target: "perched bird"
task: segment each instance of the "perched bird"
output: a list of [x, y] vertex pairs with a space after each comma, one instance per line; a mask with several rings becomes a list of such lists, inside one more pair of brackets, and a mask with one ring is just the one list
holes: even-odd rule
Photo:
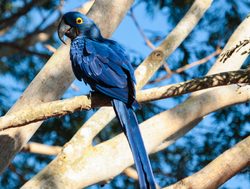
[[111, 99], [111, 103], [122, 128], [122, 129], [126, 136], [132, 152], [139, 179], [140, 189], [155, 189], [156, 186], [152, 170], [148, 156], [144, 146], [143, 140], [139, 128], [136, 116], [134, 111], [138, 106], [135, 95], [135, 82], [134, 70], [129, 61], [129, 59], [124, 50], [118, 43], [112, 40], [104, 38], [96, 24], [88, 17], [78, 12], [69, 12], [64, 14], [58, 27], [58, 35], [61, 41], [65, 43], [63, 39], [64, 35], [65, 35], [71, 39], [70, 57], [73, 71], [77, 79], [86, 83], [95, 91], [107, 96]]

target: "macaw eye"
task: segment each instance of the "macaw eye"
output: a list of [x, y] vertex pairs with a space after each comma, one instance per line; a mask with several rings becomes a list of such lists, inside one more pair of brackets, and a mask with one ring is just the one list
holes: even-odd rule
[[77, 18], [76, 19], [76, 23], [78, 24], [82, 24], [83, 23], [83, 19], [79, 17]]

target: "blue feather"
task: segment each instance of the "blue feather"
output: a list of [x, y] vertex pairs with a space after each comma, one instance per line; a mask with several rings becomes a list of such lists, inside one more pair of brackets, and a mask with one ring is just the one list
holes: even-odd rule
[[[84, 15], [76, 12], [72, 12], [64, 15], [65, 22], [76, 29], [75, 30], [79, 33], [78, 36], [72, 39], [70, 53], [70, 57], [74, 74], [78, 80], [82, 80], [88, 84], [89, 84], [92, 89], [101, 93], [111, 98], [111, 101], [118, 119], [127, 138], [134, 158], [135, 164], [139, 177], [140, 189], [155, 189], [156, 187], [152, 170], [139, 128], [136, 116], [134, 110], [138, 105], [135, 95], [135, 81], [134, 70], [124, 49], [116, 42], [102, 37], [98, 27], [94, 23], [94, 22]], [[80, 16], [83, 20], [82, 24], [77, 25], [74, 20]]]
[[128, 140], [134, 159], [139, 178], [140, 186], [141, 188], [145, 188], [156, 189], [154, 178], [152, 170], [148, 156], [145, 154], [147, 154], [139, 128], [136, 116], [132, 108], [127, 106], [127, 105], [122, 102], [118, 100], [114, 99], [112, 102], [113, 107], [120, 122], [124, 132]]

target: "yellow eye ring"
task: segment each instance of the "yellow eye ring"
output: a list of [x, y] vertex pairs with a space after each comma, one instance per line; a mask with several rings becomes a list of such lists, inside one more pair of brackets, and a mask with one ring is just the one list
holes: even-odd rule
[[82, 24], [83, 23], [83, 19], [79, 17], [77, 18], [76, 19], [76, 23], [78, 24]]

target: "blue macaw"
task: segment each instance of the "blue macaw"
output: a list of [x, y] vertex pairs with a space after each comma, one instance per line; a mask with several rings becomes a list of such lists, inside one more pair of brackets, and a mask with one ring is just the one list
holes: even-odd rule
[[65, 35], [71, 39], [70, 57], [73, 71], [77, 79], [86, 83], [95, 91], [107, 96], [111, 99], [111, 103], [122, 128], [122, 129], [126, 136], [132, 152], [139, 179], [140, 189], [155, 189], [156, 186], [151, 166], [143, 141], [139, 128], [136, 116], [134, 111], [138, 106], [135, 95], [135, 81], [134, 70], [130, 63], [129, 59], [124, 50], [117, 42], [102, 37], [100, 30], [92, 20], [86, 16], [78, 12], [69, 12], [64, 14], [58, 27], [58, 34], [61, 41], [65, 43], [63, 39], [64, 35]]

